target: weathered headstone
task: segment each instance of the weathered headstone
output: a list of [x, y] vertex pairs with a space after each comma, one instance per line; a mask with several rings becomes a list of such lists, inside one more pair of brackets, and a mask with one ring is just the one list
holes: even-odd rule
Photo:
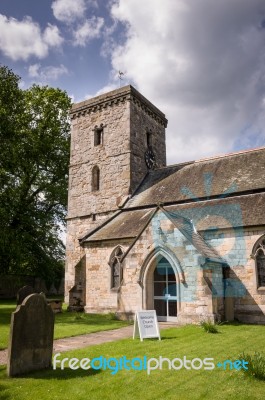
[[34, 370], [38, 370], [48, 368], [52, 365], [53, 337], [54, 327], [54, 314], [50, 306], [47, 304], [45, 296], [41, 294], [32, 294], [25, 298], [22, 304], [17, 307], [16, 311], [12, 313], [11, 322], [10, 338], [8, 352], [8, 358], [7, 373], [9, 377], [20, 375]]
[[37, 293], [36, 292], [32, 286], [27, 285], [18, 290], [17, 295], [17, 305], [21, 305], [25, 298], [31, 294]]

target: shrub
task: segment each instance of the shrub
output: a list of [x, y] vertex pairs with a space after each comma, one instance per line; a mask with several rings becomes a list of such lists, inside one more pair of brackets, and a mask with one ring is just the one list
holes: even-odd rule
[[75, 321], [82, 320], [84, 319], [84, 317], [83, 313], [76, 313], [75, 317], [74, 318]]
[[202, 321], [200, 324], [202, 328], [203, 328], [205, 332], [210, 333], [219, 333], [219, 332], [215, 323], [214, 323], [209, 320], [207, 321]]
[[243, 353], [240, 357], [242, 359], [248, 362], [248, 368], [246, 371], [244, 368], [244, 372], [248, 375], [257, 379], [261, 380], [265, 380], [265, 356], [258, 352], [253, 353], [255, 354], [247, 354]]

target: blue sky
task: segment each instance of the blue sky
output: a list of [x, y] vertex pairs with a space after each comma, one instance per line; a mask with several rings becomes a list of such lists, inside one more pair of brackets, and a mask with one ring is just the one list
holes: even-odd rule
[[64, 89], [77, 102], [100, 93], [119, 87], [118, 70], [125, 72], [123, 84], [132, 84], [165, 113], [169, 121], [167, 132], [168, 163], [175, 163], [264, 145], [265, 137], [265, 0], [195, 0], [47, 0], [43, 1], [23, 0], [0, 0], [0, 62], [12, 68], [22, 79], [21, 86], [27, 89], [32, 83], [46, 84]]

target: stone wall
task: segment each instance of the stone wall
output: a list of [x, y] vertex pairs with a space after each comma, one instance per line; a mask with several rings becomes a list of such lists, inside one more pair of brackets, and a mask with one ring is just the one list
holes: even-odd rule
[[[129, 129], [129, 103], [121, 102], [113, 107], [109, 107], [72, 120], [71, 149], [71, 157], [69, 185], [68, 217], [72, 217], [85, 215], [89, 215], [112, 210], [117, 208], [117, 197], [128, 195], [129, 189], [130, 161], [129, 152], [130, 150], [128, 133]], [[104, 130], [103, 145], [94, 146], [94, 126], [102, 123], [105, 125]], [[91, 184], [92, 180], [92, 169], [96, 164], [100, 170], [100, 190], [92, 192]]]
[[[200, 265], [200, 255], [193, 246], [192, 253], [189, 245], [184, 237], [180, 238], [183, 234], [178, 233], [178, 243], [182, 241], [179, 254], [174, 254], [171, 248], [158, 238], [154, 238], [153, 226], [149, 226], [141, 236], [126, 258], [124, 264], [123, 283], [118, 292], [114, 291], [110, 288], [110, 267], [107, 262], [114, 248], [118, 244], [122, 245], [125, 250], [129, 247], [129, 242], [114, 242], [91, 244], [86, 248], [87, 276], [87, 300], [85, 310], [88, 312], [105, 312], [110, 311], [117, 312], [121, 315], [132, 315], [138, 310], [148, 308], [153, 308], [152, 300], [146, 291], [150, 277], [148, 277], [148, 268], [160, 257], [169, 255], [172, 260], [175, 256], [175, 265], [177, 265], [177, 282], [179, 289], [179, 313], [181, 322], [198, 322], [202, 316], [209, 316], [213, 317], [215, 311], [212, 302], [212, 297], [207, 284], [203, 279], [204, 271]], [[181, 261], [183, 255], [189, 258], [189, 265], [184, 265]], [[149, 255], [155, 253], [152, 259], [148, 260]], [[176, 231], [171, 232], [176, 236]], [[156, 249], [160, 249], [160, 251], [156, 253]]]
[[[175, 262], [177, 266], [177, 282], [179, 290], [178, 321], [182, 323], [191, 323], [198, 322], [202, 319], [225, 319], [225, 305], [222, 293], [223, 283], [223, 272], [221, 266], [217, 264], [201, 264], [201, 256], [197, 251], [177, 229], [166, 230], [166, 235], [160, 234], [156, 236], [153, 225], [149, 225], [126, 257], [124, 265], [124, 281], [118, 293], [110, 289], [110, 268], [107, 262], [113, 250], [118, 244], [123, 245], [124, 249], [128, 248], [130, 242], [114, 242], [91, 244], [86, 248], [87, 280], [86, 312], [105, 312], [112, 311], [122, 315], [133, 315], [138, 309], [153, 308], [152, 299], [148, 298], [147, 288], [148, 284], [148, 269], [157, 257], [165, 256], [171, 262], [175, 256]], [[219, 231], [220, 237], [216, 240], [216, 234], [207, 232], [208, 242], [218, 250], [220, 255], [229, 261], [230, 269], [228, 279], [233, 288], [234, 317], [242, 322], [265, 323], [265, 291], [257, 289], [255, 273], [255, 261], [250, 257], [254, 244], [265, 232], [264, 228], [241, 230], [242, 235], [235, 236], [235, 231], [230, 229]], [[214, 288], [214, 293], [211, 284]]]
[[265, 323], [265, 290], [258, 289], [257, 285], [255, 260], [251, 258], [252, 251], [256, 242], [265, 232], [265, 227], [247, 228], [243, 228], [218, 230], [218, 239], [215, 233], [211, 234], [207, 233], [208, 237], [208, 241], [228, 263], [231, 269], [229, 275], [229, 280], [233, 289], [234, 317], [240, 321], [254, 323]]
[[166, 152], [165, 129], [165, 125], [153, 117], [153, 115], [147, 112], [143, 112], [140, 101], [132, 98], [130, 106], [130, 112], [131, 116], [130, 121], [130, 137], [131, 159], [131, 192], [133, 193], [147, 172], [144, 155], [147, 148], [147, 131], [151, 134], [150, 142], [156, 159], [156, 168], [162, 167], [166, 166]]

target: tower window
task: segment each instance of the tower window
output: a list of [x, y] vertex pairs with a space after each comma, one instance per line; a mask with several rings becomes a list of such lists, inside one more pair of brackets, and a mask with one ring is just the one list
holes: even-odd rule
[[100, 187], [100, 171], [98, 166], [94, 166], [92, 170], [92, 191], [98, 191]]
[[151, 130], [147, 130], [146, 132], [146, 136], [147, 146], [148, 148], [152, 147], [152, 134]]
[[103, 144], [103, 132], [104, 128], [103, 124], [100, 124], [99, 128], [97, 125], [96, 125], [94, 129], [94, 146], [98, 146]]

